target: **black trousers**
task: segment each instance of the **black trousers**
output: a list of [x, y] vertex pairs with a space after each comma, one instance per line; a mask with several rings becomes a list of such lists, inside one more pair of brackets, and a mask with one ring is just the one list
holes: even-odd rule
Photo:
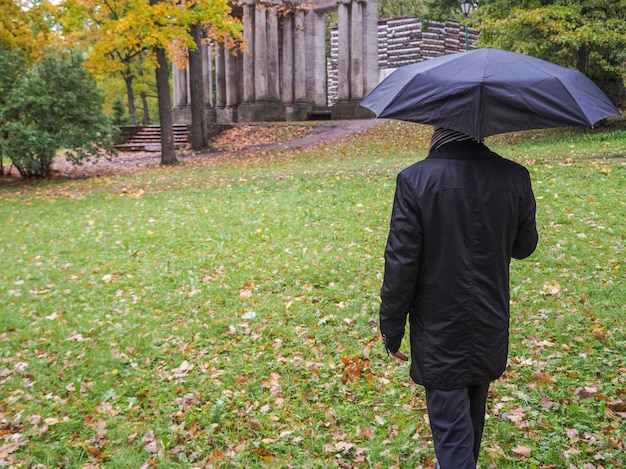
[[475, 469], [479, 454], [484, 425], [486, 402], [490, 383], [457, 389], [438, 389], [426, 388], [426, 401], [437, 460], [441, 469]]

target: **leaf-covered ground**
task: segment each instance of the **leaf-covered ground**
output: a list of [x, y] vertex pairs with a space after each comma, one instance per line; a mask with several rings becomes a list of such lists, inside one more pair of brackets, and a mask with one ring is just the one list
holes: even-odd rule
[[[210, 142], [210, 151], [195, 153], [188, 147], [177, 150], [177, 156], [180, 161], [187, 162], [200, 159], [204, 165], [218, 165], [235, 162], [242, 159], [250, 161], [250, 153], [255, 153], [254, 159], [280, 149], [309, 148], [320, 144], [324, 144], [379, 124], [381, 121], [369, 120], [295, 123], [268, 123], [240, 124], [223, 131]], [[148, 151], [119, 152], [114, 158], [104, 156], [98, 159], [84, 162], [80, 165], [72, 165], [61, 153], [55, 160], [51, 169], [53, 178], [84, 178], [117, 175], [129, 175], [151, 170], [160, 163], [160, 152]], [[17, 169], [5, 164], [4, 175], [0, 175], [0, 184], [22, 184]]]
[[[191, 158], [172, 168], [149, 166], [144, 170], [78, 179], [60, 179], [4, 186], [0, 195], [0, 466], [48, 468], [209, 467], [324, 468], [433, 468], [434, 460], [423, 391], [409, 382], [407, 365], [389, 360], [380, 345], [377, 314], [383, 251], [397, 171], [426, 155], [429, 127], [389, 122], [328, 144], [243, 151], [222, 160]], [[488, 140], [489, 147], [529, 167], [538, 203], [541, 244], [531, 259], [511, 264], [511, 348], [508, 371], [492, 386], [480, 468], [622, 468], [625, 460], [626, 378], [623, 269], [626, 207], [623, 191], [626, 181], [626, 132], [620, 129], [601, 132], [548, 131], [506, 135]]]

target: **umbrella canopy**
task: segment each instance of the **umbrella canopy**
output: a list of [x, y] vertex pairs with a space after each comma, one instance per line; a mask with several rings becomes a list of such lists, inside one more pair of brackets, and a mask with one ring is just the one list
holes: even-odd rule
[[378, 85], [360, 104], [374, 112], [376, 116], [433, 125], [463, 132], [479, 140], [487, 136], [514, 131], [567, 126], [590, 126], [607, 117], [619, 115], [619, 111], [594, 83], [582, 73], [534, 57], [492, 48], [485, 48], [443, 56], [398, 68]]

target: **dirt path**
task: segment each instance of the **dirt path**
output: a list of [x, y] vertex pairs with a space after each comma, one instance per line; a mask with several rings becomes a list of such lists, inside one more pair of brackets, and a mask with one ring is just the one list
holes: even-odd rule
[[[181, 152], [177, 157], [183, 161], [187, 160], [210, 159], [217, 164], [227, 162], [229, 158], [240, 157], [246, 153], [254, 151], [267, 151], [275, 149], [294, 148], [307, 148], [346, 137], [356, 132], [362, 131], [374, 126], [381, 124], [384, 120], [370, 119], [364, 120], [353, 120], [331, 121], [314, 126], [300, 126], [294, 124], [298, 131], [291, 133], [285, 130], [285, 123], [274, 127], [270, 124], [255, 124], [238, 126], [230, 141], [228, 135], [220, 138], [220, 149], [206, 153]], [[54, 178], [81, 178], [97, 176], [133, 174], [160, 163], [160, 152], [120, 152], [118, 156], [109, 161], [103, 158], [94, 163], [88, 162], [75, 167], [60, 156], [53, 164], [52, 169]], [[277, 129], [276, 136], [271, 134]], [[13, 176], [17, 172], [13, 168]]]
[[305, 148], [328, 142], [345, 137], [356, 132], [365, 130], [376, 125], [381, 124], [385, 120], [371, 119], [357, 120], [334, 121], [316, 126], [310, 135], [292, 140], [262, 146], [268, 149], [291, 147], [298, 147]]

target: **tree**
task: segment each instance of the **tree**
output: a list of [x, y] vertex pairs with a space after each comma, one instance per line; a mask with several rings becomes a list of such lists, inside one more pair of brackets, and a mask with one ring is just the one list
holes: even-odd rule
[[157, 60], [156, 76], [159, 107], [159, 116], [161, 128], [161, 164], [168, 165], [177, 161], [175, 153], [175, 142], [173, 128], [173, 122], [169, 83], [169, 68], [165, 49], [160, 47], [155, 47], [155, 53]]
[[126, 89], [129, 119], [132, 125], [137, 123], [134, 85], [137, 75], [142, 73], [145, 68], [152, 69], [153, 65], [144, 60], [151, 52], [148, 47], [119, 35], [118, 23], [132, 13], [133, 9], [139, 8], [144, 2], [120, 0], [64, 0], [59, 7], [59, 16], [64, 31], [75, 47], [80, 47], [89, 51], [89, 58], [85, 64], [96, 76], [105, 76], [118, 75], [123, 79]]
[[473, 15], [474, 24], [480, 29], [480, 44], [488, 45], [531, 55], [565, 66], [576, 68], [588, 76], [616, 103], [624, 101], [624, 78], [626, 71], [626, 3], [622, 0], [519, 0], [513, 3], [506, 0], [482, 0]]
[[[132, 73], [132, 68], [127, 70], [128, 62], [149, 53], [145, 58], [147, 64], [156, 71], [160, 121], [162, 130], [162, 163], [166, 165], [175, 161], [175, 155], [169, 155], [169, 133], [173, 133], [171, 126], [171, 102], [169, 86], [169, 72], [168, 57], [176, 59], [176, 49], [195, 48], [195, 43], [190, 33], [190, 26], [199, 23], [203, 24], [212, 39], [223, 40], [224, 36], [239, 36], [241, 30], [239, 22], [229, 14], [231, 10], [227, 0], [65, 0], [62, 5], [68, 9], [66, 25], [75, 24], [74, 30], [79, 32], [82, 19], [78, 6], [88, 3], [94, 5], [95, 13], [89, 25], [98, 30], [91, 43], [89, 63], [108, 70], [122, 69]], [[167, 77], [168, 87], [164, 86]]]
[[[444, 20], [452, 18], [460, 18], [463, 16], [460, 5], [460, 0], [423, 0], [426, 18], [433, 20]], [[477, 4], [482, 0], [477, 0], [473, 3]]]
[[52, 5], [44, 0], [0, 0], [0, 64], [0, 174], [3, 174], [3, 155], [7, 155], [9, 140], [8, 129], [10, 125], [7, 114], [7, 105], [10, 94], [30, 64], [34, 61], [53, 45], [58, 43], [59, 38], [53, 27]]
[[118, 97], [114, 102], [112, 106], [113, 113], [113, 117], [112, 121], [113, 125], [120, 126], [128, 124], [128, 119], [125, 113], [125, 108], [122, 100]]
[[378, 14], [380, 18], [390, 18], [402, 16], [411, 16], [417, 18], [424, 18], [426, 13], [426, 8], [424, 0], [378, 0]]
[[155, 91], [156, 87], [151, 85], [151, 83], [148, 83], [147, 74], [140, 70], [139, 75], [139, 89], [142, 106], [142, 125], [151, 125], [150, 112], [150, 107], [148, 101], [148, 97], [156, 98]]
[[207, 134], [207, 126], [205, 114], [203, 81], [201, 48], [202, 40], [202, 26], [199, 22], [190, 26], [190, 32], [194, 42], [194, 48], [189, 51], [189, 57], [188, 61], [189, 65], [192, 125], [191, 132], [192, 148], [196, 151], [206, 147], [208, 143]]
[[[203, 81], [202, 51], [200, 46], [211, 39], [226, 43], [228, 49], [235, 48], [235, 40], [241, 36], [240, 22], [230, 15], [231, 7], [222, 0], [217, 0], [216, 4], [222, 2], [224, 10], [216, 10], [213, 4], [205, 0], [188, 3], [185, 11], [188, 15], [189, 33], [192, 43], [187, 52], [189, 75], [189, 80], [191, 111], [191, 138], [192, 148], [196, 151], [206, 147], [208, 142]], [[216, 11], [226, 12], [228, 20], [224, 21], [223, 17], [215, 16]]]
[[0, 131], [2, 142], [0, 149], [4, 155], [9, 157], [23, 177], [40, 177], [47, 176], [57, 151], [66, 147], [66, 158], [74, 164], [100, 156], [102, 151], [113, 152], [110, 122], [102, 110], [102, 97], [93, 79], [82, 66], [79, 60], [66, 53], [53, 52], [46, 55], [23, 73], [8, 91], [1, 110]]
[[40, 56], [45, 47], [55, 42], [58, 38], [53, 26], [52, 15], [53, 5], [43, 0], [0, 0], [0, 43], [3, 48], [10, 50], [20, 50], [29, 60]]
[[[624, 102], [624, 80], [626, 70], [626, 0], [515, 0], [474, 0], [474, 8], [469, 17], [470, 23], [480, 31], [479, 45], [496, 47], [535, 56], [565, 66], [577, 69], [589, 76], [615, 103]], [[383, 0], [379, 5], [389, 3], [398, 6], [406, 1], [410, 4], [421, 3], [425, 18], [433, 20], [462, 17], [459, 0], [402, 0], [398, 2]]]
[[3, 71], [0, 74], [0, 175], [3, 174], [3, 156], [6, 152], [5, 148], [8, 135], [6, 134], [5, 112], [6, 104], [8, 95], [15, 86], [19, 77], [23, 74], [26, 69], [27, 59], [24, 53], [20, 50], [10, 49], [5, 45], [0, 45], [0, 69]]
[[[157, 66], [155, 72], [156, 76], [158, 100], [159, 104], [159, 114], [161, 129], [161, 164], [172, 164], [177, 161], [175, 153], [175, 142], [173, 130], [173, 119], [172, 114], [169, 81], [169, 68], [165, 47], [157, 42], [153, 47], [157, 62]], [[155, 6], [162, 2], [162, 0], [150, 0], [150, 5]]]

